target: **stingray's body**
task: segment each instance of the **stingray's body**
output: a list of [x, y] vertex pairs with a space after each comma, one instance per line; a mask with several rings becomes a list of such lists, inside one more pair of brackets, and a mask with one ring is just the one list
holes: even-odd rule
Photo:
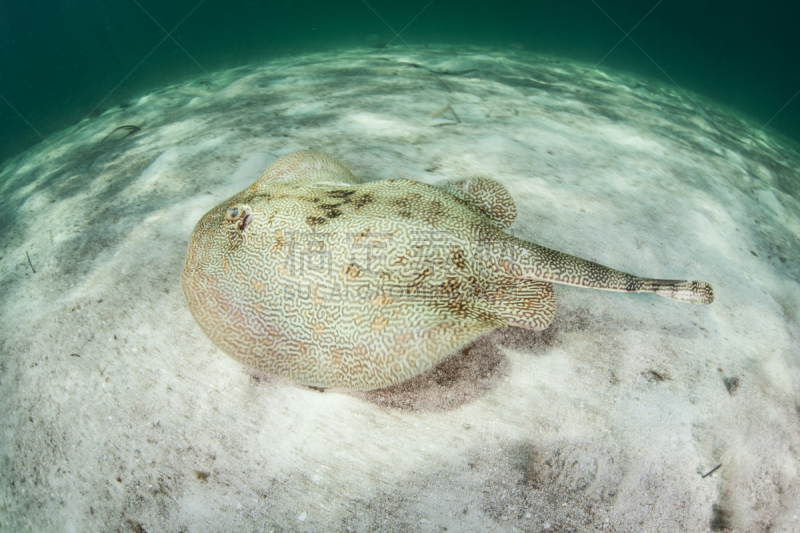
[[299, 152], [280, 158], [251, 186], [209, 211], [198, 223], [192, 235], [181, 280], [189, 308], [205, 334], [225, 353], [259, 371], [311, 386], [367, 390], [393, 385], [423, 372], [484, 333], [511, 325], [540, 331], [550, 324], [556, 304], [552, 282], [615, 291], [648, 292], [693, 303], [709, 303], [714, 299], [711, 287], [705, 283], [640, 278], [511, 237], [505, 231], [517, 215], [513, 201], [503, 185], [485, 178], [456, 181], [439, 187], [403, 179], [363, 183], [332, 157], [312, 152]]

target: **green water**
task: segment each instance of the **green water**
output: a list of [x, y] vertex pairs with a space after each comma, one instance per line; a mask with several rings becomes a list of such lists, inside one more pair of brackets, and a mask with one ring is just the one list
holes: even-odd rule
[[182, 0], [164, 3], [151, 0], [100, 1], [78, 0], [71, 2], [1, 2], [0, 15], [0, 162], [25, 150], [53, 132], [162, 87], [221, 69], [269, 58], [338, 48], [405, 47], [410, 52], [434, 43], [458, 43], [520, 48], [579, 60], [605, 68], [622, 69], [673, 83], [677, 93], [696, 92], [751, 115], [759, 124], [800, 140], [800, 98], [794, 99], [800, 89], [800, 34], [794, 30], [800, 8], [790, 1], [740, 2], [671, 0], [646, 2], [612, 0], [459, 2], [448, 0], [318, 2], [291, 0], [268, 2], [236, 0], [230, 2]]

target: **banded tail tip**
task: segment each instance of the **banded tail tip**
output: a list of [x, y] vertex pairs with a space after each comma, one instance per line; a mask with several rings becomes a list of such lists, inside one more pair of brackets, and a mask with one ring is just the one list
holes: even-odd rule
[[713, 289], [711, 285], [705, 282], [699, 281], [677, 281], [661, 282], [654, 280], [654, 292], [660, 296], [680, 301], [698, 304], [709, 304], [713, 302], [714, 298]]

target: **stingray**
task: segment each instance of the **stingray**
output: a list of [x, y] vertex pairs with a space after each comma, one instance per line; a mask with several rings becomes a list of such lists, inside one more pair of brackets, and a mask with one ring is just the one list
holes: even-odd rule
[[368, 390], [390, 386], [419, 375], [488, 331], [513, 326], [543, 331], [551, 323], [556, 303], [553, 283], [613, 291], [653, 293], [671, 299], [702, 304], [713, 302], [712, 286], [704, 282], [641, 278], [522, 240], [507, 233], [516, 216], [516, 207], [509, 193], [499, 182], [486, 178], [459, 179], [435, 186], [406, 179], [363, 182], [333, 157], [316, 152], [298, 152], [279, 158], [249, 187], [216, 206], [201, 218], [191, 236], [181, 282], [188, 307], [204, 334], [224, 353], [261, 372], [313, 387]]

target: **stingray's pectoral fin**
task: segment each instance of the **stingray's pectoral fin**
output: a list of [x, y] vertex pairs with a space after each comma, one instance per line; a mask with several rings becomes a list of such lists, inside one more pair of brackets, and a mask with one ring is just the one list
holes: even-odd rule
[[639, 286], [633, 291], [638, 292], [651, 292], [663, 297], [686, 302], [700, 304], [709, 304], [713, 302], [714, 298], [713, 289], [710, 284], [700, 281], [667, 280], [647, 279], [641, 278], [637, 280]]
[[498, 281], [492, 289], [484, 292], [483, 297], [496, 313], [504, 319], [509, 326], [515, 326], [535, 330], [543, 330], [547, 328], [552, 320], [556, 305], [555, 292], [552, 283], [541, 281], [508, 278], [510, 279]]
[[516, 205], [507, 189], [500, 183], [492, 179], [483, 177], [463, 179], [436, 184], [436, 185], [461, 201], [466, 203], [491, 220], [501, 223], [506, 227], [511, 227], [517, 215]]

